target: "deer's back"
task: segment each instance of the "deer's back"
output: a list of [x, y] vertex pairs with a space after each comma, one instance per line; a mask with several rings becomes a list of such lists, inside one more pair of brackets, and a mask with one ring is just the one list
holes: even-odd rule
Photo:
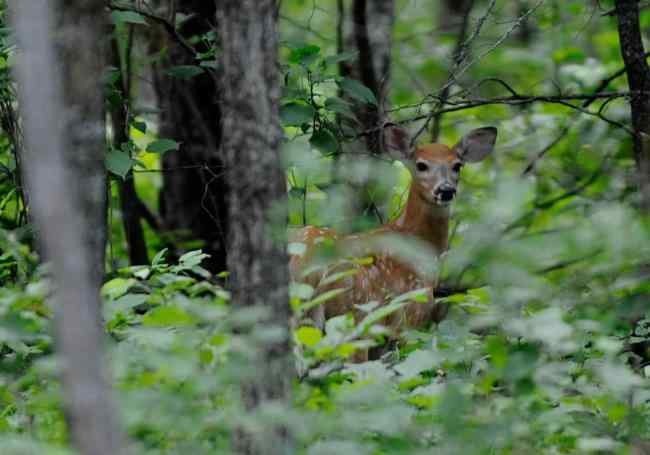
[[[412, 265], [399, 260], [385, 252], [360, 249], [356, 251], [353, 245], [357, 242], [382, 231], [350, 236], [340, 236], [334, 230], [307, 226], [291, 235], [291, 241], [303, 243], [306, 247], [302, 255], [292, 255], [290, 267], [293, 279], [310, 285], [319, 294], [335, 289], [347, 289], [308, 314], [318, 326], [323, 327], [325, 320], [351, 312], [358, 323], [366, 314], [356, 306], [376, 301], [380, 307], [387, 304], [394, 298], [409, 291], [422, 288], [429, 288], [427, 302], [409, 304], [391, 315], [384, 322], [395, 334], [403, 327], [420, 327], [435, 319], [435, 307], [432, 290], [434, 283], [429, 279], [424, 278]], [[330, 240], [338, 249], [339, 260], [332, 260], [332, 265], [328, 267], [320, 267], [305, 276], [304, 272], [320, 259], [317, 256], [319, 245]], [[348, 261], [341, 261], [339, 257], [348, 255], [364, 257], [352, 258]], [[327, 278], [335, 278], [339, 273], [342, 278], [331, 281]]]

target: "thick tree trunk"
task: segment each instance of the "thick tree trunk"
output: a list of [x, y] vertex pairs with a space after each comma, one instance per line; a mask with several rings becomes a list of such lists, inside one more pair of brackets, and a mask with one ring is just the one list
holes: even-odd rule
[[[124, 454], [124, 440], [117, 423], [107, 383], [102, 352], [102, 338], [99, 289], [103, 270], [105, 218], [105, 130], [102, 77], [105, 65], [103, 40], [105, 7], [104, 0], [31, 0], [13, 3], [17, 34], [22, 52], [18, 72], [20, 98], [26, 136], [25, 174], [31, 197], [32, 214], [46, 258], [51, 261], [55, 295], [55, 329], [57, 345], [61, 355], [61, 366], [66, 414], [74, 446], [81, 454]], [[53, 33], [52, 11], [61, 12], [58, 29]], [[59, 54], [55, 56], [53, 37], [57, 40]]]
[[[107, 233], [107, 195], [106, 172], [104, 164], [106, 147], [105, 134], [105, 120], [104, 89], [102, 80], [106, 64], [106, 16], [100, 0], [59, 0], [57, 10], [58, 30], [57, 35], [61, 37], [57, 44], [61, 61], [64, 101], [66, 105], [67, 145], [64, 151], [67, 164], [78, 177], [77, 181], [82, 213], [95, 224], [92, 229], [84, 230], [81, 242], [88, 245], [89, 265], [97, 280], [102, 281], [104, 276]], [[81, 42], [89, 45], [80, 46]]]
[[[279, 123], [280, 78], [278, 73], [277, 50], [277, 5], [275, 0], [224, 0], [219, 3], [217, 20], [222, 41], [223, 95], [223, 142], [230, 193], [229, 204], [230, 221], [228, 262], [235, 306], [265, 306], [267, 317], [258, 323], [268, 328], [275, 326], [287, 330], [290, 314], [288, 299], [288, 267], [286, 251], [286, 179], [280, 164], [280, 149], [282, 134]], [[244, 402], [251, 411], [270, 400], [287, 401], [290, 393], [290, 382], [293, 376], [289, 354], [289, 339], [286, 333], [281, 339], [263, 346], [259, 358], [252, 360], [256, 366], [255, 377], [243, 384]], [[238, 453], [289, 453], [291, 441], [286, 428], [276, 427], [255, 435], [241, 432], [234, 442]], [[271, 237], [268, 223], [272, 214], [275, 224], [273, 231], [279, 233], [275, 239]]]
[[[220, 149], [221, 140], [220, 129], [221, 115], [219, 90], [212, 78], [204, 73], [189, 79], [172, 78], [165, 73], [170, 67], [182, 65], [196, 65], [194, 58], [176, 42], [168, 40], [168, 58], [155, 68], [154, 74], [161, 113], [160, 122], [160, 137], [175, 139], [182, 144], [179, 150], [166, 153], [163, 159], [164, 174], [160, 202], [161, 213], [165, 229], [176, 233], [179, 246], [183, 249], [182, 243], [198, 239], [203, 242], [203, 250], [212, 256], [204, 265], [214, 273], [226, 271], [227, 261], [227, 249], [226, 238], [229, 226], [227, 204], [229, 192], [225, 177]], [[176, 5], [178, 13], [182, 13], [191, 18], [184, 22], [179, 31], [185, 37], [200, 36], [210, 31], [215, 18], [215, 2], [207, 0], [179, 0]], [[196, 46], [201, 53], [209, 49], [199, 42]]]
[[630, 100], [632, 123], [636, 135], [634, 139], [634, 152], [637, 168], [637, 176], [642, 210], [650, 215], [650, 141], [648, 137], [650, 133], [650, 72], [645, 55], [639, 21], [639, 11], [638, 0], [616, 0], [615, 2], [621, 52], [626, 68], [629, 87], [633, 93]]
[[[135, 185], [134, 174], [130, 171], [124, 180], [118, 180], [118, 187], [123, 226], [126, 240], [130, 265], [142, 265], [149, 264], [147, 247], [141, 222], [141, 209], [142, 203], [138, 196]], [[119, 149], [121, 145], [129, 141], [129, 126], [127, 109], [130, 104], [130, 87], [127, 81], [130, 80], [130, 75], [122, 73], [124, 69], [121, 63], [117, 38], [112, 39], [111, 54], [112, 65], [121, 70], [119, 83], [122, 89], [123, 104], [111, 107], [111, 116], [113, 135], [113, 146]], [[130, 55], [125, 55], [128, 60]], [[127, 69], [130, 65], [124, 65]]]

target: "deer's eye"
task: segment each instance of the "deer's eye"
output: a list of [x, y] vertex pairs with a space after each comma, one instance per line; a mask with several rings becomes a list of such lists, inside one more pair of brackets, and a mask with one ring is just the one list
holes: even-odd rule
[[422, 162], [418, 162], [417, 164], [416, 162], [416, 169], [420, 172], [424, 172], [428, 170], [429, 168], [429, 167], [426, 163]]
[[463, 164], [459, 162], [457, 163], [455, 163], [452, 168], [455, 173], [459, 173], [461, 171]]

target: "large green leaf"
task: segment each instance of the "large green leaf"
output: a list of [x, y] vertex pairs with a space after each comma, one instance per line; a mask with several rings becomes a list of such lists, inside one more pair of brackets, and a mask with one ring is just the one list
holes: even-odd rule
[[108, 154], [105, 161], [107, 170], [113, 174], [120, 177], [124, 179], [135, 163], [135, 161], [126, 153], [115, 149], [111, 149]]
[[312, 147], [316, 149], [325, 155], [332, 155], [336, 153], [338, 148], [338, 144], [336, 139], [332, 133], [324, 129], [319, 130], [314, 132], [310, 139], [310, 143]]
[[354, 79], [347, 78], [343, 78], [338, 83], [342, 90], [350, 96], [354, 98], [367, 104], [377, 105], [378, 103], [376, 98], [373, 92], [367, 87], [360, 82]]
[[142, 15], [134, 11], [113, 11], [111, 14], [111, 18], [114, 24], [125, 24], [143, 25], [148, 26], [146, 18]]
[[315, 114], [315, 110], [312, 106], [293, 102], [283, 105], [280, 110], [280, 114], [282, 122], [285, 126], [299, 126], [303, 124], [312, 122]]
[[290, 63], [301, 64], [306, 66], [314, 62], [317, 58], [320, 52], [320, 47], [313, 45], [309, 45], [302, 47], [293, 49], [290, 54], [288, 59]]
[[350, 104], [342, 99], [337, 97], [329, 97], [325, 102], [325, 109], [354, 120], [357, 120], [355, 115], [351, 108]]
[[152, 153], [157, 153], [162, 154], [173, 150], [175, 151], [179, 149], [180, 143], [170, 139], [158, 139], [148, 145], [146, 151]]

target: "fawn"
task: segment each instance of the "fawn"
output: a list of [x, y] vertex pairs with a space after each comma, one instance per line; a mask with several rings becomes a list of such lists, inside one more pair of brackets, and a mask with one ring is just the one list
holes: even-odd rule
[[[471, 130], [453, 147], [441, 144], [427, 144], [411, 148], [409, 133], [397, 124], [388, 123], [383, 126], [381, 137], [383, 148], [393, 158], [402, 161], [413, 176], [407, 201], [400, 215], [393, 221], [365, 233], [343, 236], [328, 228], [304, 227], [292, 241], [306, 244], [303, 254], [291, 256], [290, 269], [294, 280], [309, 283], [318, 293], [345, 287], [346, 291], [310, 311], [308, 315], [321, 330], [327, 319], [352, 312], [357, 323], [363, 316], [356, 306], [370, 302], [386, 305], [391, 298], [416, 289], [428, 288], [427, 303], [410, 303], [387, 317], [384, 322], [393, 335], [397, 335], [402, 327], [415, 328], [424, 326], [432, 322], [438, 323], [446, 316], [447, 306], [434, 304], [433, 290], [437, 284], [437, 278], [431, 268], [412, 260], [390, 246], [392, 235], [414, 240], [419, 250], [427, 252], [430, 260], [439, 256], [448, 249], [449, 208], [457, 193], [460, 173], [464, 164], [482, 161], [493, 151], [498, 131], [493, 126]], [[308, 270], [317, 259], [319, 244], [329, 243], [334, 245], [341, 255], [352, 257], [366, 257], [370, 260], [351, 262], [354, 272], [335, 282], [324, 280], [328, 272]], [[367, 360], [367, 351], [355, 354], [354, 361]]]

